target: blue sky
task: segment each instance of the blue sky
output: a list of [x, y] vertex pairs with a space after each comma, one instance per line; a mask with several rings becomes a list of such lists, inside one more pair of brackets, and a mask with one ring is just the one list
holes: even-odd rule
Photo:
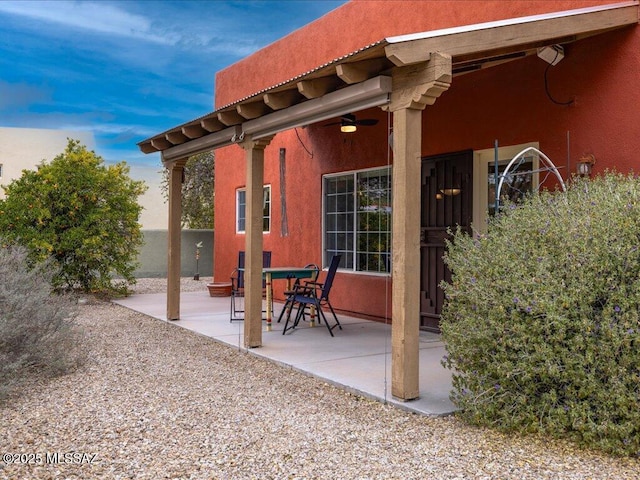
[[96, 151], [109, 163], [123, 160], [132, 165], [160, 165], [159, 154], [143, 155], [135, 144], [148, 137], [213, 110], [214, 73], [333, 10], [346, 1], [335, 0], [227, 1], [220, 0], [180, 1], [133, 1], [12, 1], [0, 0], [0, 127], [51, 128], [93, 131], [96, 139]]

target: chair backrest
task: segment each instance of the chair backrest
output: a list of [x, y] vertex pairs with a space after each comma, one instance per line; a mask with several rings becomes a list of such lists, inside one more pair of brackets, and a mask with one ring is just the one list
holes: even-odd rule
[[[239, 251], [238, 260], [238, 265], [237, 288], [244, 288], [244, 278], [245, 256], [245, 251]], [[263, 268], [267, 268], [271, 266], [271, 251], [263, 251]], [[266, 283], [263, 279], [263, 288], [266, 287]]]
[[313, 272], [311, 279], [309, 280], [313, 282], [317, 281], [319, 275], [320, 269], [317, 264], [308, 264], [303, 268], [314, 268], [315, 270], [314, 274]]
[[338, 267], [341, 259], [341, 255], [334, 255], [328, 270], [327, 275], [324, 282], [320, 297], [320, 300], [328, 300], [328, 296]]

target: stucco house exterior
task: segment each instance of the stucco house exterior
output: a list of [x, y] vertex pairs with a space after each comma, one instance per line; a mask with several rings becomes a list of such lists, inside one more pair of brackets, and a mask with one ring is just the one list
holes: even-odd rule
[[[146, 153], [161, 151], [164, 164], [170, 169], [168, 319], [179, 319], [179, 258], [171, 252], [179, 248], [179, 187], [183, 164], [191, 154], [216, 149], [214, 279], [225, 282], [236, 265], [238, 250], [247, 250], [247, 311], [244, 329], [246, 347], [262, 346], [261, 305], [261, 250], [273, 251], [272, 265], [328, 265], [333, 254], [342, 253], [342, 260], [330, 301], [339, 310], [392, 323], [392, 394], [407, 401], [418, 396], [418, 336], [420, 329], [437, 329], [442, 295], [437, 283], [447, 276], [441, 257], [448, 226], [482, 229], [492, 204], [495, 161], [501, 166], [527, 147], [536, 147], [527, 158], [530, 188], [546, 181], [540, 173], [539, 150], [552, 159], [565, 181], [586, 163], [594, 175], [607, 169], [637, 170], [640, 147], [640, 38], [638, 1], [575, 0], [538, 1], [353, 1], [216, 74], [214, 111], [145, 140], [138, 145]], [[276, 298], [282, 298], [282, 286], [276, 285]], [[357, 130], [343, 133], [341, 126], [353, 127]]]

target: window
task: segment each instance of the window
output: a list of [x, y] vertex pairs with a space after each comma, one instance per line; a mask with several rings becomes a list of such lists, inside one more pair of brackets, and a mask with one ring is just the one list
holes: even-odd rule
[[3, 166], [4, 165], [0, 164], [0, 178], [2, 178], [3, 172]]
[[326, 175], [323, 180], [324, 222], [323, 228], [324, 244], [324, 264], [328, 266], [333, 255], [342, 254], [340, 268], [363, 272], [387, 273], [391, 271], [391, 171], [389, 167], [384, 168], [360, 171], [337, 175]]
[[[473, 220], [474, 228], [480, 232], [486, 232], [488, 217], [495, 214], [495, 149], [474, 151], [474, 190]], [[516, 201], [526, 193], [536, 189], [539, 182], [539, 176], [537, 172], [539, 165], [539, 160], [536, 155], [525, 158], [515, 174], [508, 175], [503, 183], [501, 197], [509, 197], [512, 201]], [[498, 162], [499, 174], [501, 174], [513, 157], [517, 155], [528, 147], [539, 147], [537, 142], [501, 147], [498, 150]]]
[[[246, 189], [238, 189], [236, 196], [236, 229], [237, 233], [245, 233], [246, 223]], [[271, 194], [271, 186], [264, 186], [263, 191], [263, 232], [270, 232], [270, 222], [271, 204], [270, 200]]]

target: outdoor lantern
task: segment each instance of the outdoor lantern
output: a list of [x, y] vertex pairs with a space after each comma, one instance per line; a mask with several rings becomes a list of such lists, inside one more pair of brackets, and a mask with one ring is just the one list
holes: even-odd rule
[[594, 154], [584, 154], [579, 160], [577, 164], [577, 174], [583, 177], [590, 176], [592, 168], [596, 161]]
[[445, 188], [440, 190], [441, 192], [442, 193], [447, 196], [455, 196], [460, 194], [461, 193], [461, 189], [459, 188]]

